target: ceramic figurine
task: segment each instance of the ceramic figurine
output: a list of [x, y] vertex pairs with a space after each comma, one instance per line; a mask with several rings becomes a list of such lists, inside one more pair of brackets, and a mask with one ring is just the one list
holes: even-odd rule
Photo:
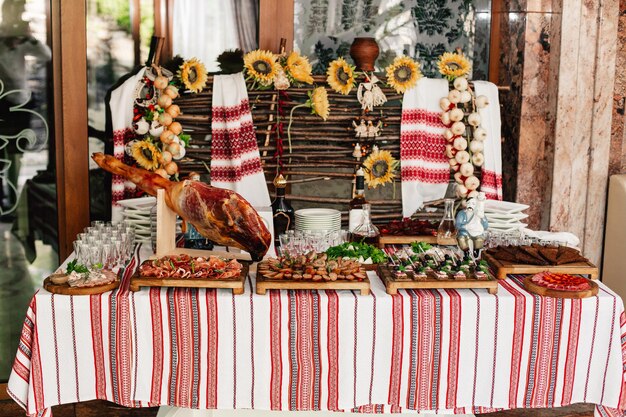
[[477, 197], [468, 199], [466, 204], [466, 208], [458, 212], [456, 216], [455, 223], [457, 230], [457, 241], [459, 248], [465, 251], [469, 251], [470, 256], [475, 259], [479, 257], [481, 251], [484, 245], [488, 223], [487, 219], [485, 215], [484, 208], [486, 198], [484, 193], [480, 192]]

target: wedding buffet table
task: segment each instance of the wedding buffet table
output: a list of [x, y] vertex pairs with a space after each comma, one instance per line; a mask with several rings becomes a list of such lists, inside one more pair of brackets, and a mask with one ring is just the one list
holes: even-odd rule
[[144, 244], [126, 265], [120, 289], [98, 295], [82, 296], [53, 295], [42, 289], [31, 299], [7, 391], [31, 415], [50, 415], [54, 405], [102, 398], [129, 407], [168, 405], [203, 409], [336, 410], [370, 412], [391, 412], [482, 413], [511, 408], [557, 407], [579, 402], [596, 403], [596, 414], [618, 416], [626, 407], [626, 317], [621, 299], [601, 282], [599, 295], [584, 299], [559, 299], [534, 295], [526, 291], [517, 275], [500, 281], [497, 296], [480, 289], [400, 290], [397, 295], [389, 296], [375, 272], [369, 272], [371, 295], [363, 296], [354, 291], [271, 291], [266, 295], [256, 295], [254, 267], [248, 277], [243, 296], [225, 290], [146, 288], [134, 293], [128, 290], [129, 279], [139, 262], [151, 254]]

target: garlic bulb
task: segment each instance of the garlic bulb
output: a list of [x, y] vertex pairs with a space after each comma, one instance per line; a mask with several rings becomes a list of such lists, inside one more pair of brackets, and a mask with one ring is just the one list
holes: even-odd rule
[[466, 151], [460, 151], [455, 155], [455, 159], [459, 164], [463, 164], [470, 161], [470, 156], [468, 152]]
[[456, 159], [454, 158], [450, 158], [449, 161], [450, 166], [453, 167], [458, 165], [458, 163]]
[[474, 153], [472, 156], [472, 162], [475, 166], [479, 167], [483, 165], [484, 163], [484, 155], [481, 153]]
[[450, 130], [451, 130], [453, 134], [458, 136], [464, 134], [466, 128], [463, 122], [457, 121], [459, 122], [456, 122], [452, 125]]
[[449, 158], [453, 158], [454, 156], [454, 154], [452, 152], [453, 148], [452, 145], [448, 144], [447, 143], [446, 148], [445, 155]]
[[454, 135], [450, 129], [446, 129], [444, 132], [444, 136], [449, 142], [454, 136]]
[[489, 106], [489, 101], [487, 97], [483, 95], [476, 97], [475, 102], [477, 108], [485, 108], [488, 104]]
[[473, 113], [471, 113], [468, 117], [468, 123], [472, 126], [477, 127], [479, 126], [481, 122], [481, 118], [479, 114], [475, 112]]
[[149, 131], [150, 135], [154, 137], [158, 137], [162, 134], [164, 130], [164, 126], [162, 125], [157, 121], [152, 121], [150, 125], [150, 129]]
[[[449, 125], [451, 122], [451, 112], [443, 112], [440, 117], [443, 124], [445, 125]], [[455, 110], [457, 109], [452, 109]]]
[[475, 176], [472, 175], [466, 179], [464, 184], [467, 189], [470, 190], [476, 190], [480, 184], [480, 183], [479, 179]]
[[461, 91], [466, 91], [468, 88], [468, 83], [467, 78], [463, 77], [458, 77], [454, 80], [453, 84], [455, 89]]
[[274, 85], [277, 90], [285, 90], [289, 88], [290, 86], [290, 82], [286, 75], [282, 69], [279, 69], [279, 70], [276, 75], [274, 81]]
[[468, 163], [461, 164], [460, 168], [460, 172], [463, 176], [468, 177], [473, 175], [474, 171], [474, 167], [471, 162], [466, 162]]
[[458, 197], [463, 198], [467, 196], [468, 190], [464, 185], [460, 184], [458, 184], [456, 188], [456, 193]]
[[464, 184], [464, 179], [461, 177], [465, 176], [461, 173], [463, 172], [458, 172], [454, 174], [455, 181], [459, 184]]
[[150, 125], [143, 117], [133, 124], [133, 128], [135, 132], [139, 135], [143, 135], [147, 133], [150, 129]]
[[451, 90], [448, 95], [448, 98], [451, 103], [456, 104], [460, 102], [461, 98], [461, 92], [460, 92], [457, 90]]
[[[448, 112], [442, 114], [448, 114], [450, 120], [454, 122], [460, 121], [463, 119], [464, 113], [460, 108], [455, 108]], [[448, 124], [450, 123], [446, 123], [444, 124]]]
[[467, 141], [465, 138], [461, 137], [456, 137], [458, 138], [454, 139], [453, 145], [454, 149], [459, 150], [457, 151], [462, 151], [467, 149]]
[[483, 141], [487, 139], [487, 132], [484, 128], [480, 127], [477, 127], [474, 131], [473, 138], [479, 141]]
[[484, 143], [481, 141], [475, 140], [470, 142], [469, 148], [472, 153], [477, 153], [482, 152], [484, 148]]
[[466, 103], [470, 102], [472, 97], [470, 92], [466, 90], [461, 93], [461, 103]]
[[468, 198], [474, 198], [478, 197], [479, 193], [477, 190], [472, 190], [472, 191], [468, 193]]
[[450, 108], [451, 103], [449, 99], [446, 97], [444, 97], [440, 99], [439, 104], [442, 111], [448, 111]]

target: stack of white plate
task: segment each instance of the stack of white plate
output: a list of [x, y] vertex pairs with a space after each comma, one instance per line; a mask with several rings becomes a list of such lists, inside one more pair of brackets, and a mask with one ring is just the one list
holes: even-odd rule
[[123, 219], [135, 227], [135, 243], [151, 243], [151, 209], [156, 203], [156, 197], [143, 197], [117, 201], [123, 208]]
[[528, 224], [521, 222], [529, 216], [522, 212], [530, 206], [523, 204], [505, 201], [491, 200], [487, 200], [485, 203], [485, 212], [489, 225], [489, 229], [493, 231], [506, 232], [514, 232], [525, 228]]
[[311, 208], [309, 209], [303, 209], [295, 211], [295, 229], [298, 231], [304, 231], [308, 230], [313, 231], [337, 231], [341, 229], [341, 212], [333, 209], [319, 208]]

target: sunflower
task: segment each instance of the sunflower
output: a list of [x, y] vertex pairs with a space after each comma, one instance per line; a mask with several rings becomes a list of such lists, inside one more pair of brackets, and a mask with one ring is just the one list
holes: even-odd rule
[[375, 146], [372, 152], [364, 162], [365, 174], [364, 178], [369, 188], [375, 188], [380, 185], [384, 185], [389, 182], [392, 182], [396, 175], [396, 170], [398, 163], [388, 150], [380, 150]]
[[273, 82], [278, 70], [277, 57], [272, 52], [263, 50], [257, 50], [247, 53], [244, 57], [244, 65], [247, 70], [247, 75], [264, 86], [270, 86]]
[[311, 104], [310, 105], [313, 114], [316, 114], [326, 121], [329, 115], [330, 110], [328, 97], [326, 89], [323, 87], [316, 87], [309, 95], [309, 100], [306, 102]]
[[445, 52], [444, 54], [439, 57], [438, 66], [439, 72], [451, 81], [458, 77], [469, 74], [471, 67], [469, 60], [460, 52], [454, 53]]
[[320, 116], [325, 121], [327, 120], [330, 111], [330, 107], [326, 90], [324, 87], [317, 87], [308, 93], [309, 98], [306, 102], [293, 107], [290, 113], [290, 120], [288, 126], [288, 134], [289, 152], [292, 152], [291, 138], [290, 131], [293, 120], [293, 114], [296, 109], [302, 107], [307, 107], [311, 108], [311, 113]]
[[393, 63], [386, 68], [387, 78], [387, 82], [390, 87], [394, 88], [397, 93], [403, 93], [407, 90], [413, 87], [422, 76], [420, 69], [419, 64], [412, 59], [406, 56], [399, 56], [394, 59]]
[[154, 170], [158, 168], [159, 164], [158, 160], [160, 155], [159, 151], [153, 144], [146, 141], [138, 141], [133, 144], [131, 148], [131, 152], [132, 156], [142, 168], [149, 170]]
[[292, 51], [287, 58], [286, 62], [284, 66], [286, 72], [297, 82], [309, 84], [313, 84], [314, 80], [311, 74], [312, 72], [312, 67], [307, 58], [302, 56], [296, 51]]
[[195, 93], [201, 92], [206, 85], [208, 77], [206, 68], [202, 62], [195, 58], [185, 61], [179, 68], [177, 75], [187, 89]]
[[327, 72], [327, 81], [331, 88], [336, 92], [345, 95], [349, 94], [353, 87], [355, 82], [354, 71], [354, 67], [349, 65], [344, 59], [340, 57], [330, 63]]

